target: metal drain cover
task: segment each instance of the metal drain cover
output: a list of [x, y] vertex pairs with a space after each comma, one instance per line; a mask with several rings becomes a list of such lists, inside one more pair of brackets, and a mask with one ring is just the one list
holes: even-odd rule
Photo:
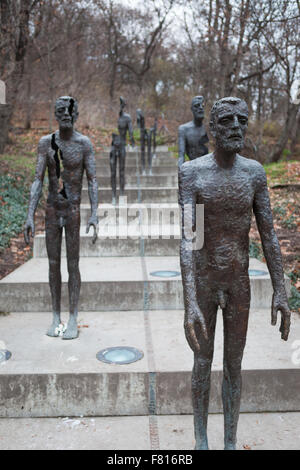
[[250, 269], [248, 271], [249, 275], [255, 277], [255, 276], [259, 276], [268, 275], [268, 272], [262, 270]]
[[11, 357], [12, 355], [10, 351], [6, 350], [0, 350], [0, 363], [8, 361]]
[[180, 276], [180, 272], [176, 271], [166, 270], [162, 270], [160, 271], [151, 272], [150, 274], [151, 276], [160, 277], [165, 277], [163, 278], [172, 277], [176, 277]]
[[107, 348], [98, 352], [96, 356], [98, 360], [106, 363], [113, 364], [129, 364], [137, 361], [143, 358], [144, 356], [143, 352], [133, 347], [120, 346], [116, 347]]

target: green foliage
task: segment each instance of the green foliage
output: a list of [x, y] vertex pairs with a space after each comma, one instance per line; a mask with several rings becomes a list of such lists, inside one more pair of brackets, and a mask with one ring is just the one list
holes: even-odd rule
[[291, 151], [288, 149], [284, 149], [282, 153], [282, 158], [285, 162], [291, 154]]
[[267, 121], [264, 123], [263, 130], [263, 135], [265, 136], [277, 138], [280, 133], [280, 127], [278, 123], [278, 122], [271, 121]]
[[291, 287], [291, 291], [289, 299], [289, 305], [290, 309], [296, 311], [300, 311], [300, 293], [295, 286], [292, 285]]
[[262, 248], [260, 243], [252, 240], [250, 240], [249, 245], [249, 256], [252, 258], [260, 259], [261, 260], [263, 256], [262, 252]]
[[27, 208], [29, 189], [25, 176], [16, 173], [15, 176], [7, 175], [1, 175], [0, 178], [0, 252], [9, 245], [10, 239], [20, 233], [23, 229], [23, 228], [27, 213]]
[[282, 203], [284, 204], [280, 205], [278, 204], [274, 206], [273, 211], [273, 215], [280, 220], [282, 226], [290, 230], [293, 230], [297, 228], [297, 220], [294, 214], [294, 213], [296, 209], [292, 213], [288, 215], [286, 204]]

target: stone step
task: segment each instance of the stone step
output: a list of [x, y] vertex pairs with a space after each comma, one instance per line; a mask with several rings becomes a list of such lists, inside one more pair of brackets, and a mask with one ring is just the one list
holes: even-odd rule
[[[1, 333], [2, 347], [12, 352], [11, 360], [0, 364], [0, 416], [21, 418], [28, 417], [121, 416], [185, 414], [192, 414], [191, 395], [191, 375], [193, 355], [187, 344], [183, 330], [183, 310], [170, 310], [166, 311], [132, 311], [125, 314], [119, 311], [111, 312], [79, 313], [80, 334], [78, 340], [64, 341], [60, 338], [50, 338], [44, 334], [51, 322], [51, 313], [13, 313], [1, 319]], [[293, 345], [300, 335], [300, 320], [298, 315], [293, 315], [292, 328], [289, 342], [282, 341], [277, 327], [270, 326], [270, 310], [252, 309], [250, 313], [248, 336], [243, 363], [243, 385], [241, 412], [283, 412], [300, 410], [299, 386], [300, 380], [300, 368], [293, 361]], [[217, 413], [222, 412], [221, 392], [223, 343], [222, 317], [219, 311], [217, 325], [211, 387], [210, 412]], [[98, 351], [114, 346], [131, 346], [143, 352], [142, 359], [131, 364], [121, 365], [102, 363], [95, 358]], [[68, 320], [65, 313], [62, 320]]]
[[[152, 168], [152, 173], [154, 176], [158, 175], [162, 175], [167, 173], [171, 175], [178, 176], [178, 170], [176, 166], [156, 166]], [[111, 170], [109, 164], [104, 164], [100, 166], [96, 165], [96, 171], [97, 177], [110, 176], [111, 174]], [[127, 176], [131, 175], [134, 176], [139, 174], [143, 177], [141, 170], [135, 165], [126, 165], [125, 170], [125, 175]], [[146, 176], [151, 177], [148, 173], [148, 169], [146, 167]], [[119, 173], [118, 167], [116, 174], [120, 174]]]
[[[156, 187], [160, 188], [173, 187], [178, 186], [178, 178], [177, 174], [173, 174], [165, 173], [167, 174], [151, 175], [153, 176], [145, 175], [146, 176], [139, 175], [139, 182], [142, 187]], [[110, 174], [105, 176], [97, 176], [98, 185], [101, 187], [107, 187], [111, 188], [111, 178]], [[126, 188], [136, 187], [138, 183], [137, 175], [130, 174], [126, 176], [125, 180], [126, 182]], [[117, 177], [116, 179], [117, 183], [117, 188], [119, 185], [119, 175], [117, 171]]]
[[[183, 308], [183, 298], [180, 271], [179, 257], [166, 256], [136, 257], [84, 257], [80, 258], [81, 288], [79, 307], [80, 311], [141, 310], [146, 307], [153, 310]], [[50, 291], [48, 281], [48, 258], [33, 258], [0, 281], [0, 299], [1, 311], [8, 312], [21, 311], [34, 312], [51, 310]], [[251, 276], [251, 308], [266, 308], [270, 306], [273, 292], [269, 275], [265, 264], [251, 258], [249, 268], [266, 272], [266, 275]], [[66, 258], [62, 258], [62, 310], [68, 311], [67, 269]], [[168, 271], [162, 274], [168, 277], [158, 277], [156, 272]], [[290, 281], [287, 277], [286, 282], [287, 290], [290, 285]]]
[[[140, 217], [140, 222], [149, 225], [149, 234], [151, 229], [150, 226], [152, 224], [156, 225], [160, 223], [163, 225], [168, 225], [179, 224], [180, 216], [179, 207], [177, 203], [142, 203], [122, 204], [112, 205], [110, 202], [105, 204], [99, 204], [97, 213], [99, 218], [99, 224], [106, 225], [104, 224], [114, 225], [117, 223], [121, 225], [129, 224], [136, 222], [138, 217]], [[90, 204], [81, 204], [81, 224], [86, 225], [91, 213]], [[120, 200], [124, 202], [124, 198]]]
[[[179, 254], [180, 232], [179, 225], [173, 226], [160, 226], [151, 225], [137, 226], [133, 223], [126, 226], [119, 224], [110, 224], [101, 225], [100, 219], [98, 234], [98, 240], [94, 245], [92, 242], [93, 229], [90, 229], [90, 234], [86, 234], [86, 228], [81, 226], [80, 241], [80, 257], [107, 257], [139, 256], [142, 248], [145, 256], [175, 256]], [[45, 238], [44, 234], [35, 235], [34, 241], [33, 254], [35, 258], [43, 258], [47, 257]], [[62, 250], [62, 257], [66, 256], [65, 238], [63, 235]]]
[[[174, 203], [178, 202], [178, 186], [168, 187], [160, 187], [162, 188], [154, 187], [140, 187], [142, 188], [137, 187], [125, 187], [125, 195], [127, 198], [127, 203], [129, 204], [141, 202], [142, 203]], [[111, 203], [112, 199], [112, 192], [110, 187], [105, 187], [99, 188], [98, 199], [100, 204], [107, 203]], [[87, 187], [83, 187], [82, 192], [82, 203], [86, 205], [89, 201], [88, 191]], [[119, 195], [119, 190], [117, 190], [117, 195]]]

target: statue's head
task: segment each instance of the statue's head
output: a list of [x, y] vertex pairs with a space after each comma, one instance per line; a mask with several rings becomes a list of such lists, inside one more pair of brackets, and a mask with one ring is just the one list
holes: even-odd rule
[[120, 97], [120, 109], [122, 112], [125, 107], [126, 105], [125, 99], [121, 96]]
[[79, 115], [78, 110], [78, 103], [76, 99], [69, 96], [62, 96], [57, 99], [55, 105], [55, 116], [60, 128], [67, 129], [73, 127]]
[[136, 110], [137, 122], [137, 124], [139, 127], [143, 127], [144, 123], [144, 116], [143, 112], [140, 108]]
[[245, 101], [239, 98], [233, 97], [225, 97], [215, 102], [211, 110], [210, 123], [210, 130], [215, 140], [217, 147], [228, 152], [238, 152], [244, 147], [244, 141], [248, 123], [248, 107]]
[[204, 97], [202, 96], [196, 96], [192, 99], [191, 108], [195, 119], [203, 119], [204, 115]]

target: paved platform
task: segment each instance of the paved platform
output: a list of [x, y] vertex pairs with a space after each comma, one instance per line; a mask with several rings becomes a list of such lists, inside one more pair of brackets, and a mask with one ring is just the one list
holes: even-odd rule
[[[142, 310], [147, 296], [147, 304], [149, 309], [177, 309], [183, 307], [182, 285], [180, 271], [179, 257], [165, 256], [113, 257], [84, 257], [80, 258], [81, 282], [81, 290], [79, 308], [84, 311], [129, 310]], [[0, 281], [0, 303], [2, 311], [12, 312], [23, 311], [34, 312], [51, 310], [50, 291], [48, 283], [48, 258], [33, 258]], [[269, 274], [250, 277], [251, 289], [251, 308], [267, 308], [271, 303], [273, 290], [271, 284]], [[62, 310], [68, 310], [67, 272], [66, 258], [62, 258]], [[267, 272], [267, 266], [255, 259], [250, 259], [250, 269], [257, 269]], [[162, 270], [174, 271], [178, 276], [158, 277], [152, 274]], [[286, 282], [287, 290], [290, 285], [290, 281], [287, 277]]]
[[[157, 416], [156, 418], [145, 416], [125, 417], [79, 418], [0, 419], [0, 450], [105, 450], [112, 451], [111, 456], [115, 455], [117, 450], [146, 450], [189, 451], [194, 448], [193, 423], [193, 417], [189, 415], [179, 416]], [[258, 413], [248, 414], [244, 413], [240, 415], [238, 431], [237, 450], [300, 450], [300, 413]], [[208, 424], [209, 445], [211, 450], [223, 450], [223, 415], [209, 415]]]
[[[187, 344], [183, 329], [183, 310], [125, 312], [79, 312], [79, 339], [67, 342], [59, 338], [50, 338], [44, 334], [51, 322], [51, 313], [13, 313], [1, 319], [1, 345], [13, 353], [10, 360], [0, 364], [0, 417], [79, 416], [100, 416], [139, 415], [148, 414], [150, 409], [158, 415], [177, 414], [188, 414], [192, 412], [191, 397], [191, 374], [193, 355]], [[299, 387], [300, 383], [300, 366], [293, 363], [292, 356], [295, 349], [293, 344], [300, 336], [300, 318], [293, 315], [290, 342], [281, 341], [278, 327], [272, 327], [270, 323], [270, 308], [250, 311], [248, 338], [243, 361], [243, 389], [241, 409], [245, 412], [270, 411], [300, 411]], [[221, 393], [223, 349], [222, 314], [219, 310], [217, 325], [213, 366], [210, 409], [213, 413], [222, 411]], [[120, 365], [102, 363], [96, 359], [96, 352], [114, 346], [132, 346], [142, 351], [144, 355], [142, 359], [132, 364]], [[64, 313], [63, 322], [69, 318]]]

